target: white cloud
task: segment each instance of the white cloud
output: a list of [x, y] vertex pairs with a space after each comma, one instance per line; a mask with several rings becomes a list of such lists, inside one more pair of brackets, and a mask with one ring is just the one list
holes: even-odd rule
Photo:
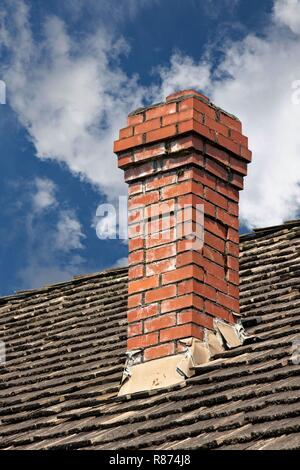
[[135, 77], [128, 77], [118, 65], [120, 55], [128, 53], [128, 47], [123, 39], [115, 40], [102, 29], [84, 38], [79, 42], [68, 35], [64, 23], [56, 17], [49, 17], [44, 20], [43, 39], [38, 43], [33, 40], [29, 17], [29, 9], [22, 0], [5, 1], [6, 10], [2, 10], [2, 24], [0, 38], [10, 52], [11, 62], [4, 72], [4, 77], [8, 86], [9, 102], [17, 114], [20, 121], [27, 130], [34, 145], [39, 159], [49, 158], [66, 164], [71, 171], [94, 184], [111, 198], [124, 191], [123, 174], [117, 167], [116, 159], [112, 151], [112, 144], [118, 133], [119, 128], [125, 125], [124, 117], [141, 103], [147, 91], [138, 85]]
[[114, 267], [127, 267], [128, 265], [128, 259], [127, 257], [124, 257], [120, 258], [115, 262]]
[[158, 68], [162, 81], [159, 100], [164, 100], [166, 96], [174, 92], [174, 90], [195, 88], [200, 89], [206, 88], [210, 82], [210, 69], [208, 64], [204, 61], [200, 63], [195, 63], [191, 57], [184, 56], [178, 52], [171, 57], [169, 67]]
[[25, 215], [22, 227], [25, 232], [26, 240], [26, 254], [23, 260], [23, 265], [17, 274], [21, 281], [24, 289], [36, 288], [46, 284], [58, 282], [70, 279], [71, 277], [84, 271], [86, 260], [79, 253], [85, 249], [83, 242], [86, 237], [81, 224], [74, 210], [66, 208], [61, 208], [55, 196], [56, 188], [54, 182], [46, 178], [36, 178], [30, 186], [32, 191], [30, 196], [31, 208]]
[[193, 84], [196, 88], [204, 90], [216, 104], [237, 115], [242, 121], [245, 134], [249, 136], [249, 145], [253, 152], [253, 161], [249, 166], [249, 174], [245, 181], [246, 185], [241, 197], [241, 215], [244, 222], [250, 227], [276, 224], [298, 216], [300, 205], [300, 135], [299, 131], [300, 107], [292, 97], [294, 81], [300, 78], [300, 39], [278, 29], [273, 22], [262, 39], [254, 35], [249, 35], [241, 41], [224, 45], [224, 58], [216, 69], [213, 69], [208, 60], [198, 63], [177, 54], [172, 58], [170, 69], [162, 74], [163, 89], [169, 91], [173, 85], [177, 88], [187, 87], [187, 77], [193, 77]]
[[33, 209], [36, 211], [42, 211], [57, 204], [55, 193], [56, 191], [56, 186], [54, 182], [49, 179], [44, 177], [45, 178], [36, 178], [34, 182], [35, 187], [35, 191], [32, 196]]
[[63, 252], [68, 252], [72, 250], [76, 250], [84, 248], [82, 241], [86, 236], [83, 234], [81, 225], [79, 221], [76, 217], [73, 211], [69, 210], [60, 211], [55, 233], [53, 235], [53, 240], [55, 248]]
[[300, 34], [300, 0], [274, 0], [274, 16], [277, 21], [291, 29], [295, 34]]

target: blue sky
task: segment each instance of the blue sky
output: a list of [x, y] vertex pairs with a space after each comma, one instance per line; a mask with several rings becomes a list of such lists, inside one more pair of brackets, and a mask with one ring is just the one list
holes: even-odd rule
[[298, 92], [300, 76], [300, 2], [296, 0], [128, 0], [27, 0], [4, 0], [0, 7], [0, 79], [5, 81], [7, 89], [7, 103], [0, 106], [0, 192], [1, 214], [0, 237], [0, 295], [68, 279], [74, 275], [98, 271], [111, 266], [124, 263], [127, 255], [127, 245], [121, 240], [99, 240], [95, 228], [96, 206], [107, 201], [113, 201], [126, 190], [112, 151], [113, 142], [119, 128], [125, 125], [127, 113], [141, 105], [160, 100], [176, 89], [191, 87], [204, 91], [218, 104], [241, 118], [254, 155], [241, 204], [241, 212], [244, 231], [256, 226], [276, 224], [299, 216], [300, 199], [299, 136], [300, 101]]

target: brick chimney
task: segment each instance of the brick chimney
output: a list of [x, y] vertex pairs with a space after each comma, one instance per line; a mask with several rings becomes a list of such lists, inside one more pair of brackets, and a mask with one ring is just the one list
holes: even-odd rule
[[128, 359], [120, 394], [129, 394], [137, 391], [168, 386], [181, 382], [194, 373], [194, 368], [210, 360], [214, 353], [242, 344], [243, 333], [239, 318], [239, 195], [251, 156], [248, 146], [248, 139], [242, 133], [241, 121], [212, 104], [207, 97], [193, 90], [187, 90], [167, 96], [166, 102], [137, 110], [128, 116], [128, 126], [120, 130], [119, 140], [115, 141], [114, 150], [118, 157], [118, 164], [124, 171], [129, 193], [128, 211], [129, 233], [128, 330]]

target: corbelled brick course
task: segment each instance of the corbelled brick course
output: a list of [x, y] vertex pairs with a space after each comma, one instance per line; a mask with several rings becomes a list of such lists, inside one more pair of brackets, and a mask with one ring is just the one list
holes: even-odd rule
[[[248, 149], [248, 139], [243, 135], [240, 121], [213, 105], [206, 96], [191, 89], [168, 96], [165, 103], [138, 110], [128, 117], [128, 127], [120, 130], [120, 138], [115, 143], [114, 150], [117, 154], [119, 166], [125, 173], [125, 179], [129, 186], [129, 252], [128, 349], [142, 349], [142, 360], [147, 361], [181, 352], [179, 339], [191, 337], [203, 339], [205, 328], [214, 329], [214, 317], [234, 325], [239, 311], [239, 233], [238, 206], [239, 192], [243, 187], [243, 179], [247, 172], [247, 165], [251, 160], [251, 153]], [[192, 236], [200, 229], [199, 204], [204, 206], [204, 246], [192, 245]]]

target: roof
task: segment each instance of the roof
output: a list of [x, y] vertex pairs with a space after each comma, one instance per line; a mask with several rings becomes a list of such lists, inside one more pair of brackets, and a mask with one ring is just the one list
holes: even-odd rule
[[125, 361], [126, 327], [127, 268], [117, 269], [75, 278], [71, 281], [0, 299], [0, 337], [6, 342], [7, 362], [0, 372], [0, 395], [1, 405], [0, 448], [5, 449], [193, 449], [300, 449], [300, 343], [300, 305], [299, 281], [300, 267], [300, 220], [281, 226], [260, 230], [241, 238], [241, 308], [247, 331], [256, 336], [256, 341], [218, 355], [213, 361], [197, 370], [197, 374], [186, 381], [186, 386], [142, 394], [132, 397], [116, 398]]

